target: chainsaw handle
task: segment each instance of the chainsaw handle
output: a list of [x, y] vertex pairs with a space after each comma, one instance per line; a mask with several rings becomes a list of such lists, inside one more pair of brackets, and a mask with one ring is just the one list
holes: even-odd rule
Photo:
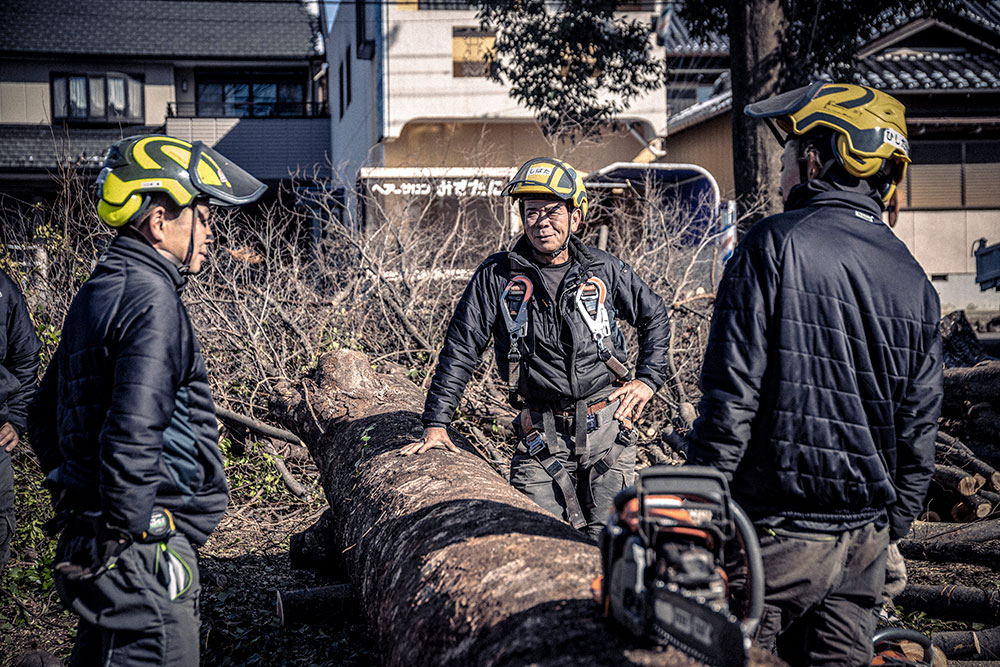
[[877, 631], [872, 638], [873, 647], [877, 648], [880, 643], [887, 642], [897, 642], [901, 640], [913, 641], [924, 649], [924, 660], [927, 666], [932, 666], [934, 663], [934, 653], [931, 639], [925, 634], [912, 629], [888, 627]]
[[745, 636], [753, 638], [763, 614], [765, 589], [764, 584], [764, 570], [762, 558], [755, 528], [743, 509], [734, 501], [730, 500], [730, 506], [736, 528], [741, 537], [744, 546], [747, 569], [750, 582], [749, 597], [749, 609], [743, 623], [743, 629]]

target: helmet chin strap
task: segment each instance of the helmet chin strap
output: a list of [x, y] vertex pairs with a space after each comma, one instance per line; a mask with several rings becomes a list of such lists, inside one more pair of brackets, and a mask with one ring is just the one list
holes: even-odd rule
[[191, 208], [192, 214], [191, 228], [188, 247], [184, 258], [181, 262], [181, 266], [179, 268], [179, 272], [183, 275], [188, 275], [191, 271], [191, 263], [193, 256], [196, 228], [199, 223], [199, 213], [196, 199], [192, 201]]

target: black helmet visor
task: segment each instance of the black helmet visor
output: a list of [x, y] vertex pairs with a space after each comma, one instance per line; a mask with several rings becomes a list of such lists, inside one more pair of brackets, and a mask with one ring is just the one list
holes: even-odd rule
[[[196, 140], [192, 145], [191, 160], [188, 171], [191, 182], [194, 187], [209, 198], [209, 203], [225, 207], [241, 206], [256, 201], [268, 187], [263, 183], [210, 147]], [[207, 184], [202, 181], [198, 168], [203, 157], [218, 165], [218, 174], [222, 182], [221, 186]]]

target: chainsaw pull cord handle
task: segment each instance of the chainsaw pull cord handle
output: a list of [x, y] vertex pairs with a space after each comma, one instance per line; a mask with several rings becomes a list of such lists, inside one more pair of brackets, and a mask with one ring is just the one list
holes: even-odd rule
[[755, 528], [742, 508], [734, 501], [729, 502], [735, 526], [742, 539], [750, 583], [749, 607], [746, 617], [742, 622], [744, 635], [748, 637], [753, 637], [763, 615], [765, 590], [764, 581], [764, 570], [762, 558]]
[[933, 666], [934, 662], [934, 653], [931, 639], [925, 634], [915, 630], [904, 628], [897, 628], [889, 627], [876, 631], [872, 639], [873, 647], [877, 648], [880, 643], [887, 642], [897, 642], [901, 640], [911, 641], [916, 643], [924, 649], [924, 662], [929, 666]]

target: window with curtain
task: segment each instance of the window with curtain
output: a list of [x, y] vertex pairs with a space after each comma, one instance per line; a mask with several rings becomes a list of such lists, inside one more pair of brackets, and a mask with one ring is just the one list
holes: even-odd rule
[[120, 73], [60, 74], [51, 75], [52, 118], [56, 120], [99, 123], [104, 122], [116, 122], [141, 123], [145, 121], [143, 81], [136, 77]]

